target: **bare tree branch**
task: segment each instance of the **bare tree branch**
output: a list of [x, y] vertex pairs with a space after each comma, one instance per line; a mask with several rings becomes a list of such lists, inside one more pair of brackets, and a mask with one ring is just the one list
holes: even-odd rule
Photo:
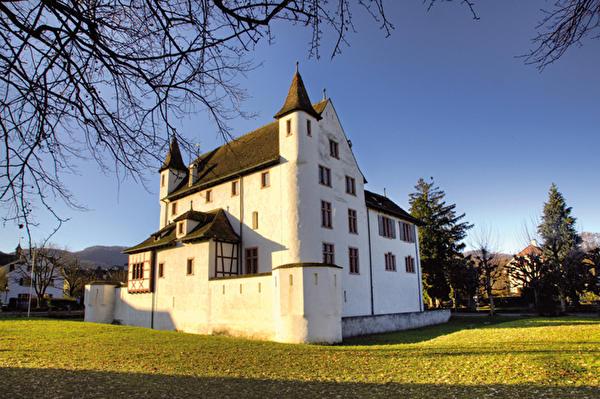
[[600, 26], [600, 0], [558, 0], [554, 2], [554, 7], [551, 11], [543, 10], [545, 16], [536, 28], [543, 30], [532, 40], [538, 46], [524, 56], [526, 63], [532, 65], [536, 65], [538, 69], [543, 70], [546, 66], [555, 62], [573, 45], [582, 47], [582, 40], [588, 37], [596, 39], [600, 37], [598, 30]]
[[[172, 135], [176, 134], [172, 121], [192, 112], [206, 111], [222, 137], [229, 138], [228, 121], [235, 117], [250, 117], [239, 106], [247, 94], [236, 83], [236, 78], [254, 67], [242, 57], [262, 38], [271, 38], [270, 24], [276, 20], [307, 26], [314, 30], [309, 52], [318, 58], [323, 26], [328, 26], [338, 38], [332, 54], [340, 53], [340, 44], [345, 43], [346, 28], [352, 24], [350, 5], [365, 7], [381, 24], [387, 35], [392, 28], [383, 11], [383, 0], [338, 0], [331, 3], [324, 0], [140, 0], [136, 1], [108, 0], [87, 1], [43, 0], [39, 1], [0, 1], [0, 182], [0, 202], [5, 208], [4, 223], [11, 221], [28, 229], [36, 224], [34, 216], [40, 207], [48, 211], [60, 222], [66, 221], [55, 212], [49, 199], [58, 199], [75, 209], [85, 209], [63, 183], [64, 173], [76, 173], [76, 162], [90, 159], [96, 161], [104, 172], [114, 171], [122, 178], [129, 176], [145, 184], [146, 170], [155, 168]], [[180, 145], [189, 146], [184, 138], [180, 137]]]

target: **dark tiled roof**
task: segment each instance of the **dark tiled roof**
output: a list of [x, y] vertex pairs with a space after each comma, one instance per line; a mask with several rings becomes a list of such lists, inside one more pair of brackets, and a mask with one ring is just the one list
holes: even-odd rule
[[176, 137], [174, 136], [164, 163], [160, 169], [159, 168], [159, 173], [166, 169], [172, 169], [188, 173], [188, 169], [184, 163], [181, 154], [177, 141]]
[[14, 254], [8, 254], [1, 252], [0, 253], [0, 266], [3, 266], [13, 262], [19, 259], [19, 256], [18, 256]]
[[199, 240], [215, 239], [224, 241], [235, 242], [239, 242], [239, 237], [234, 231], [225, 213], [222, 209], [218, 209], [209, 212], [189, 211], [178, 217], [175, 221], [179, 221], [187, 219], [200, 222], [190, 233], [178, 239], [176, 237], [176, 223], [170, 224], [157, 232], [152, 234], [147, 240], [133, 247], [124, 250], [122, 253], [131, 254], [148, 251], [148, 250], [175, 245], [177, 241], [185, 242]]
[[180, 239], [183, 242], [198, 240], [207, 240], [212, 238], [224, 241], [235, 242], [239, 242], [239, 236], [234, 231], [225, 213], [221, 208], [217, 210], [204, 213], [202, 212], [196, 212], [199, 213], [203, 213], [206, 217], [195, 229]]
[[157, 232], [152, 234], [150, 237], [141, 243], [135, 246], [122, 251], [121, 253], [130, 254], [147, 251], [151, 249], [155, 249], [160, 247], [171, 246], [175, 245], [176, 235], [175, 224], [170, 224]]
[[388, 198], [365, 190], [365, 200], [367, 207], [373, 209], [378, 210], [382, 212], [399, 218], [400, 219], [413, 223], [418, 226], [423, 226], [425, 223], [420, 220], [415, 218], [409, 214], [401, 208]]
[[304, 111], [318, 120], [322, 119], [321, 118], [320, 114], [313, 108], [300, 75], [297, 71], [293, 78], [289, 91], [282, 109], [274, 116], [276, 120], [294, 111]]
[[200, 222], [205, 222], [208, 216], [207, 213], [203, 212], [196, 211], [190, 210], [179, 216], [175, 219], [174, 218], [174, 222], [176, 222], [184, 220], [192, 220]]
[[247, 173], [260, 168], [279, 162], [279, 123], [275, 121], [227, 143], [199, 157], [196, 161], [197, 165], [197, 181], [189, 188], [188, 179], [184, 179], [180, 186], [166, 198], [173, 199], [182, 197], [205, 187], [216, 184], [228, 179], [232, 179], [239, 174]]

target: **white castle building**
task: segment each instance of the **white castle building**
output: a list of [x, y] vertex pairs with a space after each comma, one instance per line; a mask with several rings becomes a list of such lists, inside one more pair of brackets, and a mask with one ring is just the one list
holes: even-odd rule
[[125, 251], [129, 256], [129, 275], [127, 287], [93, 283], [85, 288], [86, 321], [129, 325], [202, 334], [217, 334], [294, 343], [339, 342], [345, 336], [410, 328], [447, 321], [449, 312], [423, 312], [417, 226], [421, 224], [389, 199], [364, 189], [365, 180], [330, 99], [311, 104], [300, 75], [296, 72], [283, 107], [275, 116], [275, 121], [198, 157], [186, 168], [175, 137], [160, 171], [160, 228], [143, 242]]

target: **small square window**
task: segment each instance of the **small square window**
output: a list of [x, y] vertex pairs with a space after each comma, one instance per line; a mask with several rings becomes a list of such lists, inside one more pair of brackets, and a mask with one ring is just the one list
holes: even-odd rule
[[358, 252], [358, 248], [349, 247], [349, 273], [352, 274], [359, 274], [359, 263]]
[[259, 212], [256, 211], [252, 212], [252, 228], [253, 230], [257, 230], [258, 228], [258, 213]]
[[261, 188], [265, 188], [270, 186], [270, 174], [268, 170], [267, 172], [263, 172], [261, 175]]
[[323, 166], [319, 165], [319, 183], [326, 186], [331, 187], [331, 171], [330, 169]]
[[405, 259], [405, 264], [406, 272], [409, 273], [415, 273], [415, 259], [411, 256], [406, 256]]
[[207, 190], [205, 194], [206, 202], [207, 203], [209, 203], [213, 201], [213, 194], [212, 190]]
[[332, 228], [332, 204], [328, 202], [324, 201], [321, 201], [321, 211], [322, 223], [322, 227], [331, 228]]
[[237, 180], [232, 182], [231, 191], [231, 195], [234, 196], [240, 195], [239, 194], [239, 180]]
[[357, 234], [358, 233], [357, 226], [357, 211], [352, 209], [348, 209], [348, 217], [349, 229], [349, 233]]
[[334, 261], [335, 261], [334, 256], [334, 245], [329, 243], [323, 243], [323, 262], [326, 264], [335, 264]]
[[390, 252], [385, 254], [385, 270], [390, 271], [396, 271], [396, 264], [395, 255], [394, 255]]
[[349, 176], [346, 176], [346, 193], [353, 195], [356, 195], [356, 188], [355, 179]]
[[256, 248], [246, 248], [245, 253], [245, 258], [246, 274], [254, 274], [258, 273], [258, 248], [254, 247]]
[[338, 143], [332, 140], [330, 140], [330, 155], [335, 158], [339, 159], [339, 147]]

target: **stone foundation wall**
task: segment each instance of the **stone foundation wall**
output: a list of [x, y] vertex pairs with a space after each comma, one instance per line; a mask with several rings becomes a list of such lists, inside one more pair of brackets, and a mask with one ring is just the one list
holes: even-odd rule
[[417, 328], [432, 325], [446, 323], [449, 319], [452, 312], [448, 309], [444, 310], [439, 310], [422, 312], [402, 313], [378, 315], [346, 317], [342, 318], [342, 335], [344, 338], [362, 335], [391, 332]]

